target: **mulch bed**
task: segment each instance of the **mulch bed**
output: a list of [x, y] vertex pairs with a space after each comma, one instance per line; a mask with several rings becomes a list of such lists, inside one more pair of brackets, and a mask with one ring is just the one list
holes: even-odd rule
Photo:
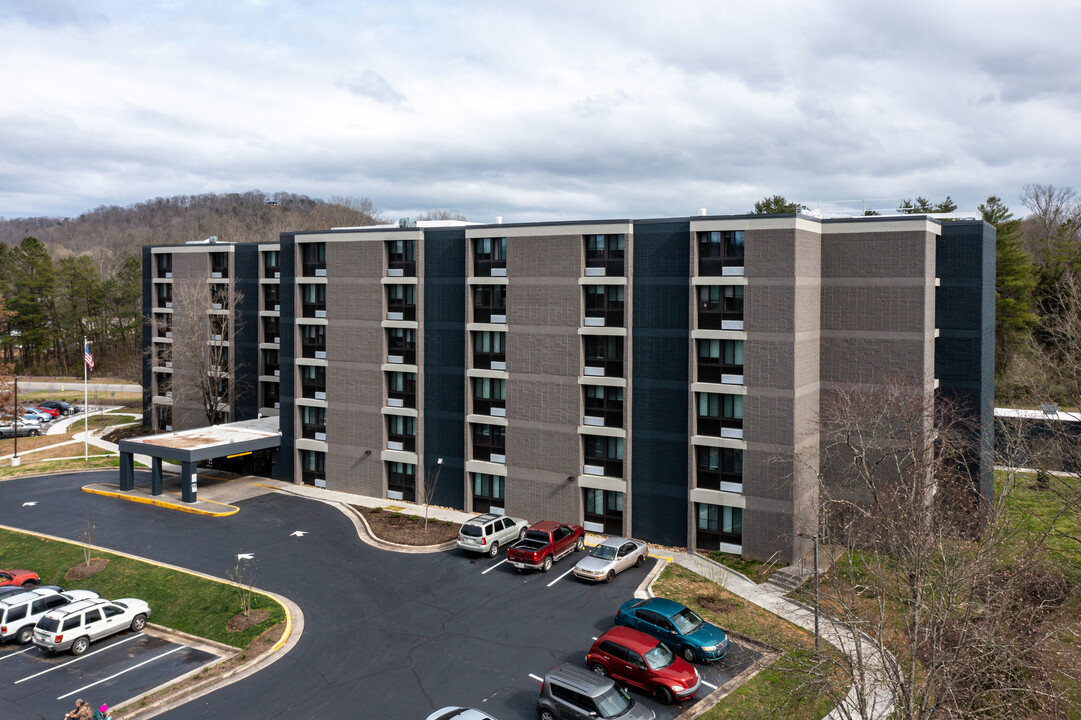
[[104, 569], [110, 560], [102, 558], [91, 558], [89, 564], [85, 563], [80, 563], [68, 570], [64, 576], [66, 580], [82, 580]]
[[247, 614], [241, 613], [237, 614], [227, 622], [226, 629], [230, 632], [239, 632], [259, 624], [264, 621], [269, 617], [270, 613], [269, 609], [253, 609]]
[[429, 519], [426, 532], [423, 516], [408, 515], [379, 508], [369, 508], [354, 505], [353, 508], [362, 514], [376, 537], [383, 540], [397, 544], [415, 546], [437, 545], [457, 539], [458, 528], [456, 524], [438, 520]]

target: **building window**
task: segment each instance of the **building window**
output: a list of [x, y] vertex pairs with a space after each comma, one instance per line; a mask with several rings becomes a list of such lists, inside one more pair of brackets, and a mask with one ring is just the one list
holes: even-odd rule
[[318, 485], [325, 486], [325, 453], [320, 451], [304, 450], [300, 450], [302, 475], [302, 483], [309, 485]]
[[735, 394], [723, 394], [698, 392], [697, 397], [697, 426], [696, 433], [703, 436], [722, 437], [742, 437], [743, 417], [743, 396]]
[[263, 310], [273, 312], [280, 311], [280, 285], [276, 284], [267, 284], [262, 286], [263, 290], [264, 301]]
[[698, 354], [698, 381], [712, 383], [726, 383], [742, 384], [744, 340], [697, 340]]
[[505, 416], [506, 395], [505, 381], [501, 379], [483, 378], [472, 378], [473, 396], [473, 410], [475, 414]]
[[209, 253], [211, 273], [211, 278], [229, 278], [229, 253], [221, 252], [213, 252]]
[[609, 491], [590, 488], [583, 488], [584, 512], [584, 519], [587, 531], [604, 533], [617, 536], [623, 534], [623, 492]]
[[415, 479], [415, 465], [410, 463], [386, 462], [388, 489], [388, 498], [412, 502], [416, 502]]
[[506, 285], [480, 285], [473, 288], [473, 323], [506, 323]]
[[473, 367], [479, 369], [505, 369], [506, 351], [506, 332], [481, 331], [472, 333], [473, 339]]
[[741, 449], [711, 447], [707, 446], [696, 446], [696, 487], [701, 489], [718, 490], [723, 490], [731, 492], [740, 492], [742, 484], [743, 453]]
[[327, 285], [320, 283], [318, 284], [306, 283], [301, 285], [302, 316], [306, 318], [326, 318], [326, 299]]
[[272, 279], [280, 277], [280, 251], [263, 251], [263, 261], [264, 277]]
[[386, 286], [387, 306], [387, 319], [396, 320], [415, 321], [417, 316], [416, 307], [416, 285], [395, 284]]
[[301, 336], [302, 356], [306, 358], [312, 358], [325, 359], [326, 355], [326, 325], [313, 325], [305, 324], [299, 326]]
[[603, 436], [583, 435], [584, 449], [584, 474], [601, 475], [618, 478], [623, 476], [623, 463], [624, 443], [623, 438]]
[[505, 480], [503, 476], [478, 473], [472, 473], [473, 486], [472, 491], [472, 504], [473, 512], [486, 513], [491, 511], [493, 507], [501, 509], [505, 506]]
[[701, 503], [696, 503], [697, 521], [697, 548], [717, 550], [722, 543], [731, 545], [742, 546], [742, 508], [723, 506]]
[[398, 407], [416, 408], [416, 373], [388, 372], [387, 377], [388, 405]]
[[410, 328], [387, 328], [388, 362], [393, 363], [416, 364], [416, 347], [415, 330]]
[[478, 460], [505, 463], [505, 444], [506, 428], [501, 425], [479, 424], [471, 424], [472, 446], [473, 459]]
[[168, 253], [155, 255], [156, 268], [157, 270], [156, 277], [164, 279], [165, 278], [172, 278], [172, 255]]
[[625, 234], [608, 234], [606, 235], [584, 235], [585, 246], [586, 270], [586, 276], [624, 276]]
[[301, 418], [302, 436], [306, 438], [320, 440], [326, 440], [326, 424], [325, 420], [326, 414], [326, 408], [307, 406], [299, 406]]
[[155, 284], [156, 300], [155, 306], [159, 308], [172, 308], [172, 283], [162, 283], [160, 284]]
[[322, 399], [326, 399], [326, 392], [325, 380], [326, 368], [322, 366], [301, 365], [300, 369], [302, 393], [302, 397], [307, 398]]
[[302, 275], [305, 277], [321, 277], [326, 276], [326, 243], [305, 243], [300, 245], [302, 260]]
[[502, 276], [506, 274], [506, 237], [501, 238], [477, 238], [473, 239], [474, 259], [474, 276]]
[[722, 286], [700, 286], [698, 290], [699, 297], [698, 308], [698, 329], [724, 329], [724, 321], [742, 321], [744, 316], [744, 285], [724, 285]]
[[623, 427], [624, 407], [624, 399], [623, 388], [606, 386], [584, 385], [583, 389], [584, 399], [584, 424], [611, 427]]
[[386, 242], [388, 277], [416, 277], [416, 240], [396, 240]]
[[725, 274], [724, 267], [744, 267], [744, 231], [709, 231], [698, 233], [699, 261], [699, 276], [720, 276]]
[[263, 366], [261, 375], [279, 375], [280, 371], [279, 358], [279, 350], [263, 349], [262, 354]]
[[412, 452], [416, 451], [416, 418], [408, 416], [394, 415], [386, 415], [387, 427], [387, 448], [393, 450], [402, 450]]
[[584, 364], [586, 375], [613, 377], [623, 377], [623, 337], [603, 335], [585, 335], [583, 339], [585, 359]]
[[260, 407], [269, 408], [279, 408], [280, 402], [280, 383], [271, 381], [265, 381], [260, 383], [261, 388], [262, 398]]
[[262, 317], [263, 333], [263, 342], [270, 343], [280, 343], [280, 317]]
[[585, 311], [586, 325], [613, 327], [622, 327], [624, 323], [625, 288], [621, 285], [589, 285], [584, 288], [585, 296]]
[[157, 413], [157, 430], [162, 431], [168, 431], [172, 429], [172, 410], [171, 406], [164, 405], [156, 407]]

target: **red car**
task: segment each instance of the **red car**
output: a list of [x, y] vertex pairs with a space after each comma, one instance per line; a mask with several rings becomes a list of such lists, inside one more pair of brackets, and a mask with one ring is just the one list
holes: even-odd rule
[[37, 573], [27, 570], [0, 570], [0, 586], [32, 586], [36, 585], [40, 582], [40, 578]]
[[60, 412], [58, 409], [41, 406], [35, 408], [40, 411], [48, 414], [52, 417], [55, 418], [59, 416]]
[[656, 639], [639, 631], [623, 626], [616, 626], [605, 633], [594, 643], [586, 657], [587, 664], [592, 671], [600, 675], [607, 676], [653, 695], [662, 703], [681, 702], [693, 696], [698, 690], [701, 680], [696, 668], [675, 654], [668, 646]]

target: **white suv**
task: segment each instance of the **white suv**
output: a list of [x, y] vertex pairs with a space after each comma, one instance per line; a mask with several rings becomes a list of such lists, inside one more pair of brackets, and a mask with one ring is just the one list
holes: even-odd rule
[[146, 602], [132, 598], [110, 601], [98, 598], [74, 603], [48, 613], [38, 621], [33, 631], [33, 641], [36, 646], [55, 652], [71, 649], [72, 655], [82, 655], [89, 647], [90, 643], [129, 628], [137, 632], [144, 628], [151, 611]]
[[31, 641], [34, 627], [37, 621], [46, 614], [51, 611], [76, 601], [98, 597], [97, 592], [86, 590], [75, 590], [64, 592], [43, 588], [39, 588], [6, 596], [0, 601], [0, 643], [13, 639], [21, 645]]
[[492, 557], [496, 556], [500, 548], [514, 543], [523, 537], [529, 525], [528, 521], [514, 517], [486, 514], [470, 519], [460, 528], [456, 547], [467, 551], [485, 553]]

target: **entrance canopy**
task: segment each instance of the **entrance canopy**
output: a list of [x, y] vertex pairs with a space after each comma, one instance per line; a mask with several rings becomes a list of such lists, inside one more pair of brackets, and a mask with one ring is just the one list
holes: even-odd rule
[[120, 460], [120, 491], [134, 490], [134, 455], [145, 455], [151, 457], [152, 475], [152, 495], [160, 495], [162, 491], [161, 471], [163, 459], [181, 463], [182, 501], [194, 503], [197, 499], [197, 462], [205, 460], [242, 455], [256, 451], [281, 447], [281, 437], [278, 416], [257, 419], [121, 440], [119, 444]]

